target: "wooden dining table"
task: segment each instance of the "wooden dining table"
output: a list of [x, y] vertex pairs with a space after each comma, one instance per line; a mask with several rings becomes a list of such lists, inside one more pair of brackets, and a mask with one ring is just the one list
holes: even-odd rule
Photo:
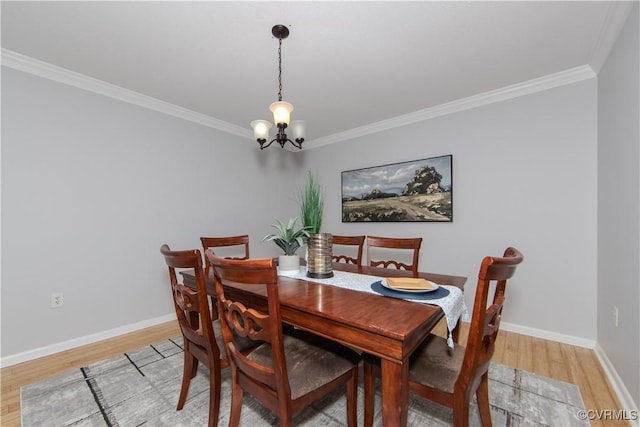
[[[278, 285], [283, 322], [379, 357], [381, 361], [382, 420], [384, 426], [394, 427], [407, 426], [409, 393], [408, 382], [408, 358], [444, 315], [442, 309], [438, 306], [378, 295], [315, 282], [310, 278], [305, 280], [282, 276], [278, 276]], [[266, 289], [237, 284], [224, 287], [231, 297], [266, 310]], [[412, 277], [412, 273], [407, 271], [339, 263], [333, 263], [333, 269], [379, 277]], [[417, 275], [441, 285], [450, 285], [463, 288], [467, 277], [422, 272]], [[183, 271], [184, 285], [195, 288], [195, 277], [193, 271]], [[207, 279], [207, 292], [215, 297], [214, 278], [212, 272]]]

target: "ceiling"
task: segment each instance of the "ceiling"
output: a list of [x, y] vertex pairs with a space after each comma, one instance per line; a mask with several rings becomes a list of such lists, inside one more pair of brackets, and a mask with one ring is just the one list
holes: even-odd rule
[[273, 24], [286, 24], [292, 33], [283, 43], [283, 99], [294, 104], [293, 119], [306, 119], [308, 128], [306, 147], [352, 130], [505, 87], [589, 64], [602, 57], [603, 35], [608, 33], [615, 2], [481, 2], [437, 1], [335, 2], [218, 2], [195, 2], [1, 1], [3, 54], [9, 50], [208, 116], [238, 128], [244, 136], [251, 136], [249, 121], [260, 118], [271, 119], [267, 106], [277, 98], [277, 40], [270, 35]]

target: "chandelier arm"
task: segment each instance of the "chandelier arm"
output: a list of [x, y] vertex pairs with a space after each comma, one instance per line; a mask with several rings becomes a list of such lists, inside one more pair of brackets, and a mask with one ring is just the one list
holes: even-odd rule
[[277, 141], [274, 139], [272, 140], [268, 143], [265, 142], [268, 140], [264, 139], [258, 139], [257, 141], [259, 144], [260, 145], [260, 149], [262, 150], [269, 147], [274, 141]]
[[283, 149], [287, 142], [291, 143], [295, 148], [302, 149], [302, 143], [304, 142], [304, 138], [299, 138], [295, 140], [295, 142], [288, 138], [281, 139], [275, 138], [268, 143], [263, 139], [257, 141], [260, 145], [261, 150], [269, 147], [273, 142], [277, 142]]

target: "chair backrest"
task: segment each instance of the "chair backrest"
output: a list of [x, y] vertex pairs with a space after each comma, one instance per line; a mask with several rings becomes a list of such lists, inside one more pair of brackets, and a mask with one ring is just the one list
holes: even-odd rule
[[334, 252], [332, 256], [333, 261], [340, 262], [349, 263], [357, 265], [362, 265], [363, 245], [364, 247], [365, 235], [357, 236], [348, 236], [332, 235], [332, 242], [335, 249], [335, 245], [352, 246], [357, 246], [357, 254], [355, 258], [351, 256], [344, 254], [336, 255]]
[[[290, 399], [291, 392], [287, 372], [284, 351], [279, 299], [276, 264], [274, 259], [231, 260], [218, 257], [209, 249], [205, 254], [211, 264], [214, 273], [217, 298], [222, 329], [229, 361], [232, 366], [243, 379], [243, 388], [258, 396], [271, 396], [272, 402]], [[226, 293], [222, 284], [231, 283], [265, 287], [267, 292], [267, 307], [251, 306], [239, 301], [234, 301], [232, 296]], [[236, 340], [238, 336], [246, 337], [254, 341], [265, 342], [271, 344], [272, 356], [269, 366], [251, 359], [239, 352]]]
[[[392, 238], [371, 236], [367, 236], [367, 261], [370, 266], [381, 266], [385, 268], [393, 267], [397, 269], [403, 269], [411, 271], [415, 274], [418, 274], [420, 247], [422, 242], [422, 238]], [[374, 260], [373, 248], [413, 250], [411, 265], [397, 260], [388, 259], [384, 260]]]
[[[239, 253], [236, 256], [224, 256], [225, 258], [232, 259], [238, 259], [242, 260], [250, 258], [249, 249], [249, 235], [238, 235], [240, 236], [218, 237], [202, 237], [200, 238], [204, 253], [208, 248], [226, 248], [240, 246], [244, 246], [243, 250], [244, 256]], [[210, 265], [205, 256], [204, 263], [205, 261], [205, 271], [208, 273]], [[241, 250], [238, 248], [234, 248], [234, 250]], [[224, 255], [220, 253], [219, 256]]]
[[[480, 267], [472, 315], [463, 363], [456, 385], [465, 388], [469, 384], [474, 385], [487, 371], [495, 349], [495, 341], [498, 333], [505, 296], [507, 280], [513, 277], [517, 267], [523, 260], [523, 254], [518, 250], [509, 246], [504, 252], [503, 257], [492, 257], [488, 256], [484, 258]], [[491, 305], [487, 308], [492, 281], [496, 283]]]
[[[179, 323], [184, 339], [209, 352], [216, 358], [220, 358], [220, 350], [216, 342], [212, 324], [212, 315], [206, 291], [206, 286], [201, 253], [198, 249], [179, 251], [172, 251], [166, 243], [160, 250], [168, 267], [174, 306]], [[193, 269], [197, 290], [191, 289], [178, 281], [176, 269]]]

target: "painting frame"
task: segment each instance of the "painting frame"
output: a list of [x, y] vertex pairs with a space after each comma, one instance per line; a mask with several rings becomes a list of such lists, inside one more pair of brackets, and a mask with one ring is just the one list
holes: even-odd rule
[[453, 154], [439, 156], [349, 170], [341, 172], [342, 222], [453, 222]]

